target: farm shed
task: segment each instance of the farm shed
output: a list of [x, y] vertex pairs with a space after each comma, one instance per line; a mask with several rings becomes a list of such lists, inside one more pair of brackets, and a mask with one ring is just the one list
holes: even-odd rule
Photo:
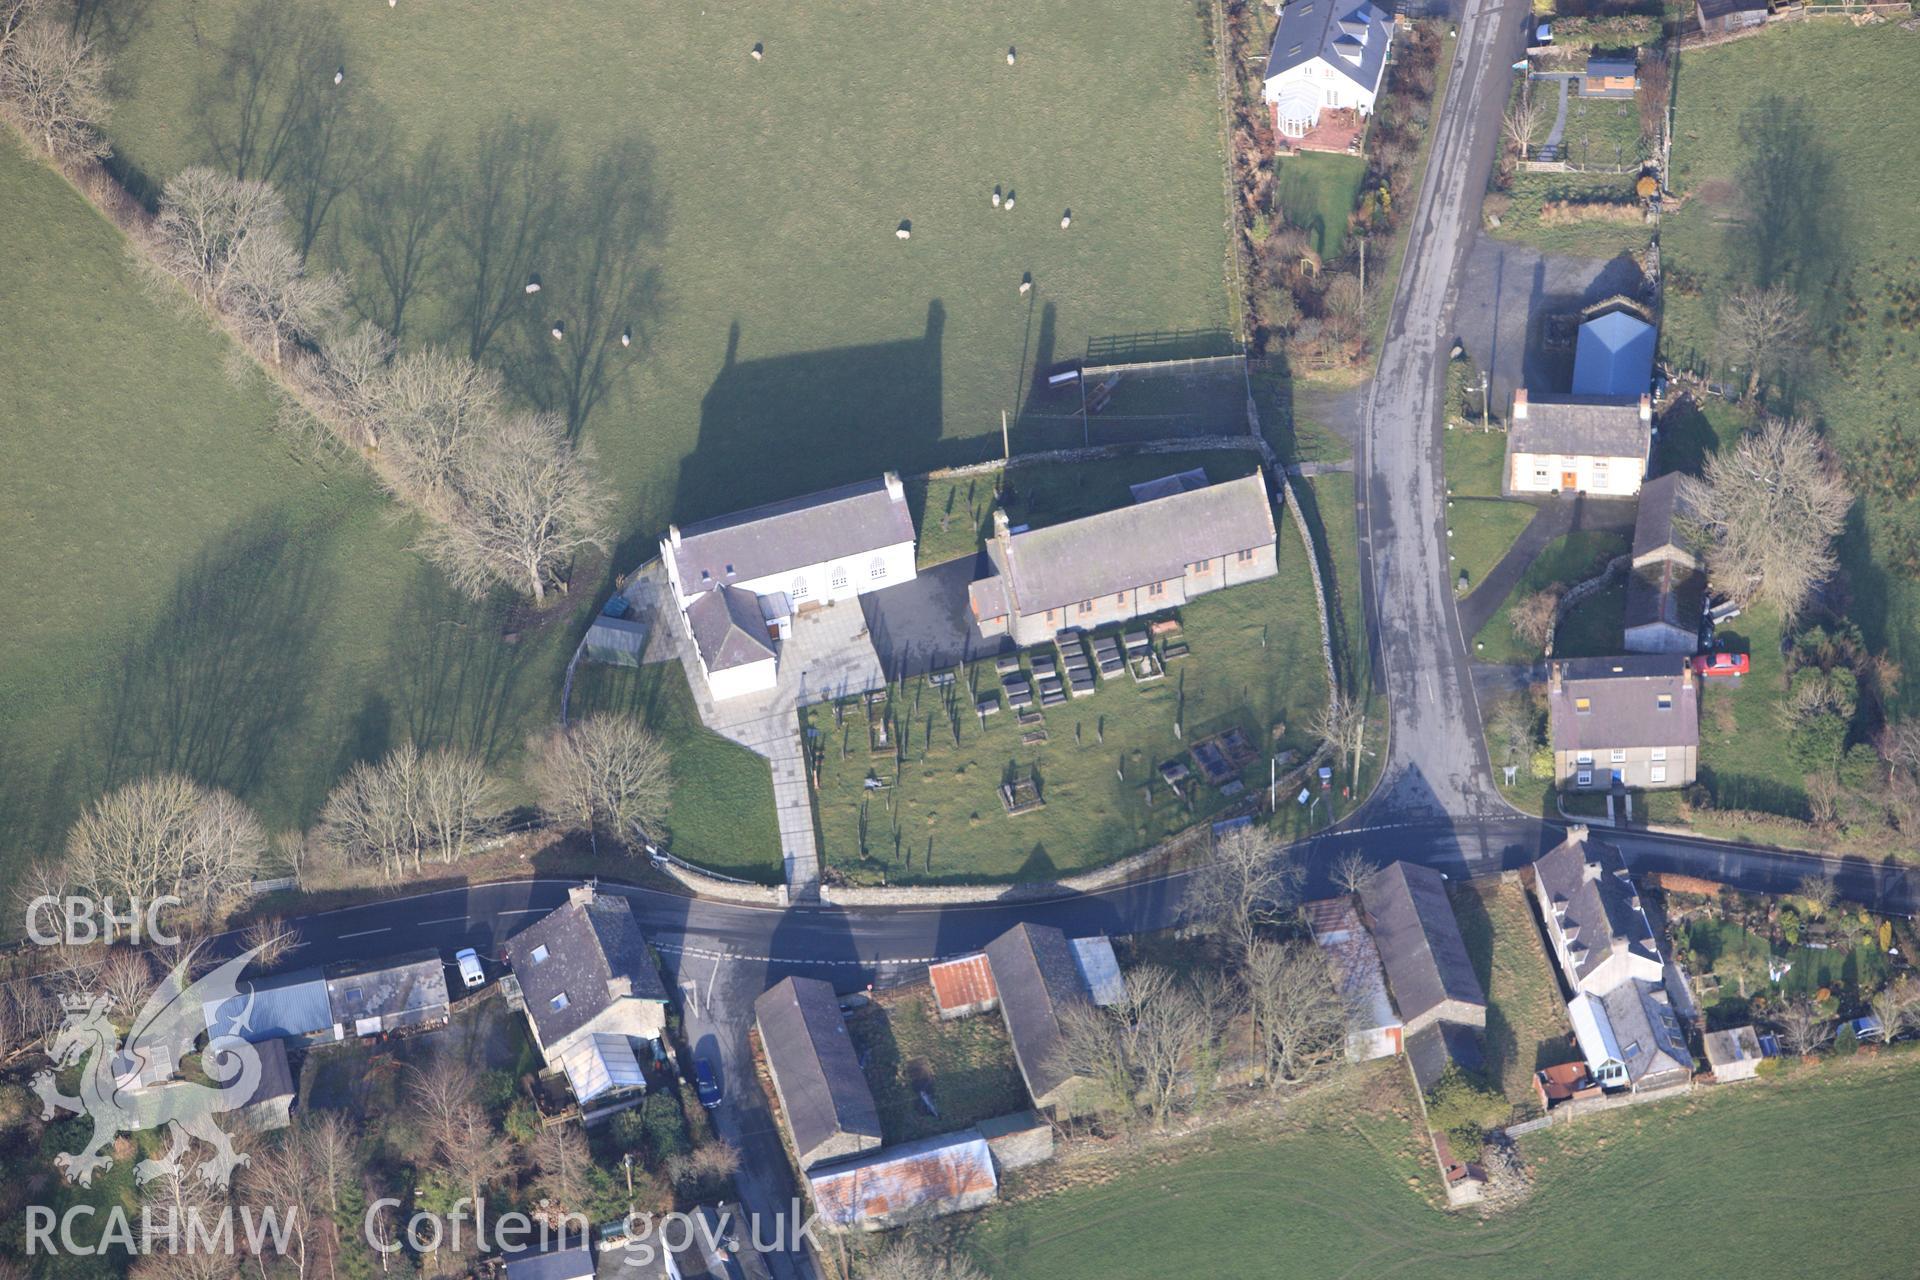
[[831, 1228], [878, 1230], [981, 1207], [997, 1198], [998, 1184], [987, 1140], [975, 1129], [888, 1148], [855, 1162], [811, 1173], [808, 1180], [817, 1211]]
[[997, 1008], [998, 991], [985, 953], [977, 953], [929, 966], [929, 977], [939, 1015], [944, 1019], [953, 1019]]
[[770, 1076], [801, 1168], [878, 1148], [883, 1140], [879, 1116], [831, 985], [820, 979], [788, 977], [764, 993], [755, 1002], [756, 1023]]
[[584, 653], [588, 660], [604, 664], [637, 667], [642, 663], [649, 631], [647, 624], [630, 618], [603, 615], [596, 617], [585, 638]]
[[1704, 1039], [1705, 1054], [1716, 1081], [1726, 1083], [1754, 1078], [1764, 1055], [1754, 1028], [1750, 1025], [1708, 1033]]

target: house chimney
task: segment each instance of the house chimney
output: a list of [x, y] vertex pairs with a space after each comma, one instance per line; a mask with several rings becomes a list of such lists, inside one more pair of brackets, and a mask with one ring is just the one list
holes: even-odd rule
[[1609, 940], [1612, 953], [1616, 955], [1623, 954], [1627, 951], [1629, 944], [1628, 939], [1621, 935], [1615, 935]]
[[1563, 691], [1562, 667], [1559, 662], [1551, 662], [1549, 666], [1549, 688], [1551, 696], [1559, 696]]
[[617, 975], [608, 978], [606, 985], [609, 997], [613, 999], [627, 998], [633, 996], [633, 983], [630, 975]]
[[1513, 421], [1527, 421], [1528, 397], [1526, 389], [1522, 387], [1514, 390], [1511, 417]]
[[1691, 662], [1683, 658], [1682, 663], [1682, 690], [1690, 690], [1693, 683], [1693, 668]]
[[993, 513], [993, 521], [994, 535], [997, 541], [1004, 543], [1009, 538], [1010, 522], [1004, 509], [996, 508]]
[[1568, 829], [1567, 838], [1567, 844], [1585, 844], [1589, 834], [1589, 827], [1584, 824], [1575, 824]]
[[906, 498], [903, 484], [897, 472], [890, 470], [884, 473], [883, 479], [890, 498], [896, 502], [905, 502]]
[[1650, 396], [1646, 394], [1642, 394], [1639, 399], [1639, 414], [1641, 422], [1650, 424], [1652, 419], [1652, 408]]
[[1594, 860], [1583, 861], [1582, 875], [1585, 882], [1597, 882], [1601, 878], [1602, 868], [1599, 862]]
[[594, 882], [590, 881], [570, 887], [568, 891], [569, 903], [576, 906], [585, 906], [590, 904], [595, 900], [596, 888]]
[[669, 544], [673, 549], [678, 550], [681, 545], [681, 532], [676, 524], [669, 524], [667, 539]]

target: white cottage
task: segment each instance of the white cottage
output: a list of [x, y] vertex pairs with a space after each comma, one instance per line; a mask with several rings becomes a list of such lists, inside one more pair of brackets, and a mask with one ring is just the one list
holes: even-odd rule
[[1272, 110], [1277, 131], [1287, 138], [1302, 138], [1315, 127], [1325, 109], [1348, 110], [1370, 116], [1382, 81], [1393, 30], [1390, 12], [1366, 0], [1293, 0], [1282, 7], [1266, 67], [1264, 98]]
[[1581, 396], [1532, 396], [1523, 388], [1514, 391], [1506, 452], [1504, 486], [1505, 494], [1587, 493], [1603, 497], [1637, 496], [1646, 474], [1652, 439], [1652, 400], [1643, 394], [1637, 400]]
[[778, 641], [786, 637], [792, 615], [912, 579], [915, 575], [915, 532], [904, 488], [897, 474], [888, 471], [882, 477], [669, 530], [660, 555], [714, 698], [723, 699], [772, 688], [777, 679]]

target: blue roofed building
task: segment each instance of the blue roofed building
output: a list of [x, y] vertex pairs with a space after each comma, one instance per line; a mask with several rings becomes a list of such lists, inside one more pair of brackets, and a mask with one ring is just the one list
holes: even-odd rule
[[334, 1021], [324, 974], [316, 967], [258, 979], [242, 978], [237, 985], [238, 994], [225, 1000], [204, 1002], [203, 1013], [211, 1037], [236, 1036], [252, 1044], [276, 1038], [332, 1037]]
[[1577, 337], [1572, 392], [1575, 396], [1616, 397], [1628, 401], [1647, 393], [1651, 384], [1656, 334], [1654, 326], [1634, 310], [1621, 306], [1593, 316], [1581, 325]]

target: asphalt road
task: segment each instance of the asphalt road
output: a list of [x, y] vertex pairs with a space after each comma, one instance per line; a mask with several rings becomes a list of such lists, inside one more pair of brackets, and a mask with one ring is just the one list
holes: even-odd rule
[[1486, 761], [1466, 646], [1454, 616], [1446, 534], [1440, 418], [1457, 282], [1476, 234], [1479, 212], [1527, 10], [1525, 3], [1467, 0], [1446, 92], [1412, 224], [1405, 259], [1360, 434], [1357, 491], [1363, 590], [1371, 605], [1368, 630], [1376, 670], [1389, 698], [1391, 725], [1382, 782], [1358, 818], [1362, 825], [1440, 818], [1491, 818], [1509, 811], [1494, 787]]

